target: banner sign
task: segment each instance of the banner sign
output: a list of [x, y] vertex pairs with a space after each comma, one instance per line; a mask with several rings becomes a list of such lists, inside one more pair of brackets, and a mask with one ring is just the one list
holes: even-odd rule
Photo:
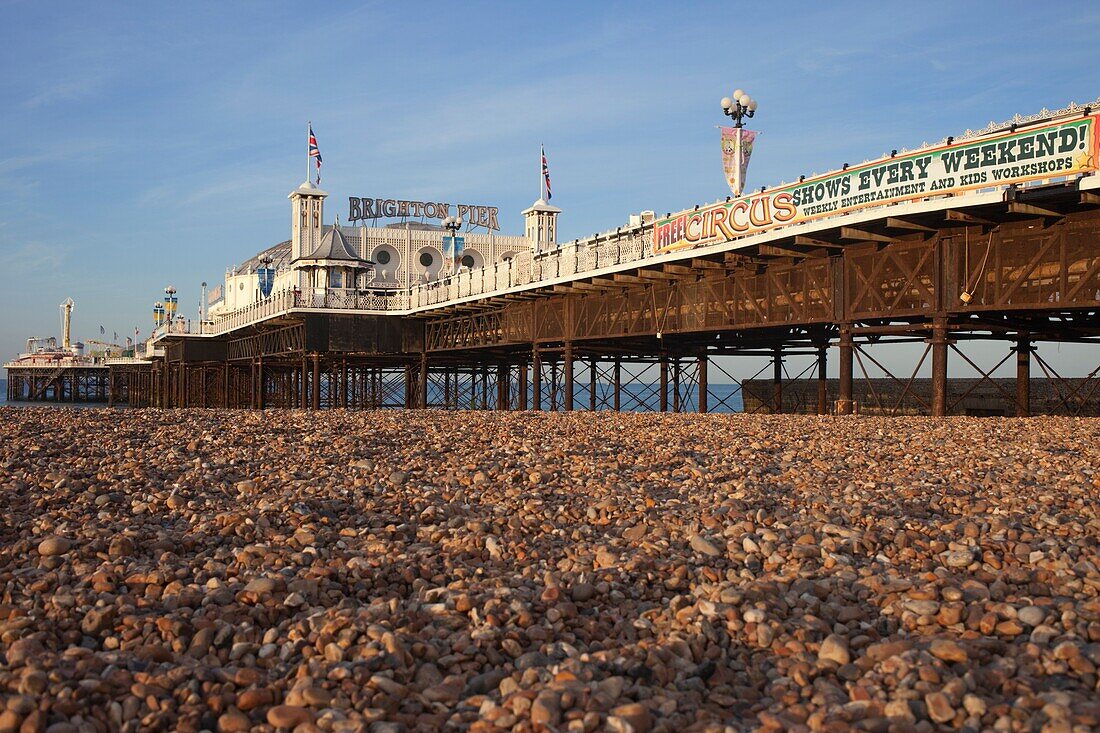
[[755, 194], [677, 214], [654, 222], [653, 251], [657, 254], [723, 242], [785, 226], [841, 213], [897, 202], [1089, 172], [1098, 170], [1097, 114], [1001, 133], [885, 158]]
[[207, 304], [212, 305], [222, 299], [223, 289], [221, 284], [216, 286], [208, 293]]
[[443, 250], [444, 262], [451, 262], [453, 271], [458, 271], [464, 254], [464, 237], [458, 236], [445, 236], [444, 241]]
[[755, 139], [757, 132], [735, 127], [720, 127], [722, 140], [722, 154], [724, 170], [727, 182], [734, 196], [740, 196], [744, 189], [748, 165], [753, 149]]
[[275, 272], [274, 268], [268, 267], [262, 267], [257, 269], [257, 273], [259, 282], [259, 286], [262, 297], [267, 298], [271, 293], [274, 281]]
[[[443, 219], [451, 215], [451, 204], [447, 203], [428, 202], [375, 198], [349, 197], [349, 222], [387, 218], [421, 217]], [[457, 204], [456, 208], [458, 218], [472, 226], [484, 227], [490, 230], [499, 230], [497, 207]]]

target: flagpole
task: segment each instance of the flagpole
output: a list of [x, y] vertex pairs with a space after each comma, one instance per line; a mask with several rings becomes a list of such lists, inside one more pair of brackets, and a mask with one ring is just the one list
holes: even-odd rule
[[310, 145], [309, 141], [311, 128], [311, 121], [307, 121], [307, 175], [305, 180], [308, 183], [310, 179], [310, 168], [311, 158], [309, 154], [310, 150]]
[[539, 200], [543, 200], [544, 196], [544, 189], [545, 185], [544, 176], [542, 168], [542, 159], [544, 155], [544, 144], [540, 143], [540, 159], [538, 168], [539, 170], [540, 185]]

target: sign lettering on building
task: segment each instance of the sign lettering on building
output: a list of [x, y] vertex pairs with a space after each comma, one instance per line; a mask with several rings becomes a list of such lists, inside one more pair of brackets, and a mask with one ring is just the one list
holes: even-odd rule
[[654, 223], [653, 249], [657, 254], [727, 241], [779, 227], [888, 203], [1096, 171], [1100, 149], [1097, 114], [989, 136], [885, 158], [744, 197], [672, 215]]
[[[452, 205], [448, 203], [428, 202], [375, 198], [349, 197], [349, 222], [387, 218], [403, 218], [407, 217], [444, 219], [451, 215]], [[499, 230], [497, 207], [461, 204], [455, 206], [457, 217], [468, 224], [493, 230]]]

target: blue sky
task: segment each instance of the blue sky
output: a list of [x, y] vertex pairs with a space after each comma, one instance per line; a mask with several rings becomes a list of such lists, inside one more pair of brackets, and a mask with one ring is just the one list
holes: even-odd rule
[[565, 240], [616, 226], [641, 209], [674, 210], [726, 195], [715, 126], [723, 121], [717, 100], [740, 85], [760, 101], [754, 127], [762, 132], [749, 173], [750, 186], [777, 183], [1012, 117], [1100, 96], [1095, 69], [1100, 10], [1081, 2], [911, 3], [730, 3], [525, 2], [402, 3], [2, 3], [0, 118], [5, 142], [0, 157], [0, 351], [5, 358], [20, 350], [26, 336], [58, 333], [58, 302], [74, 297], [77, 336], [149, 329], [151, 304], [168, 282], [180, 289], [181, 313], [195, 314], [200, 281], [220, 282], [226, 267], [290, 235], [287, 193], [305, 177], [305, 123], [311, 118], [325, 159], [323, 187], [332, 193], [326, 216], [346, 215], [346, 196], [384, 196], [497, 205], [504, 232], [521, 232], [520, 211], [538, 195], [538, 145], [545, 142]]

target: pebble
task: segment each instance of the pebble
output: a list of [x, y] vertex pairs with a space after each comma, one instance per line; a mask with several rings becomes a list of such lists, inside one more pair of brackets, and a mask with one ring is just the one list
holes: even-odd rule
[[827, 637], [821, 644], [818, 654], [819, 661], [826, 661], [834, 663], [838, 666], [848, 664], [851, 658], [847, 639], [834, 634]]
[[71, 541], [63, 537], [51, 536], [41, 541], [38, 547], [39, 554], [43, 556], [52, 556], [63, 555], [69, 551], [72, 545]]
[[952, 720], [955, 716], [955, 711], [951, 704], [950, 700], [946, 694], [942, 692], [934, 692], [925, 696], [925, 703], [927, 707], [929, 716], [932, 720], [938, 723], [945, 723]]
[[1100, 480], [1100, 425], [1086, 419], [859, 418], [679, 414], [158, 410], [111, 411], [0, 407], [0, 479], [7, 532], [0, 546], [0, 731], [166, 730], [344, 732], [449, 730], [538, 731], [936, 730], [1088, 730], [1100, 727], [1095, 691], [1100, 657], [1100, 524], [1094, 507]]
[[937, 639], [931, 643], [930, 648], [931, 654], [939, 659], [950, 662], [958, 662], [960, 663], [968, 661], [968, 653], [961, 645], [954, 641], [947, 639]]
[[1034, 628], [1042, 624], [1046, 616], [1045, 612], [1041, 608], [1034, 606], [1027, 606], [1018, 610], [1017, 617], [1020, 622]]
[[311, 712], [308, 708], [289, 705], [278, 705], [269, 709], [267, 713], [266, 718], [269, 724], [278, 728], [294, 728], [304, 723], [308, 723], [312, 722], [313, 716]]

